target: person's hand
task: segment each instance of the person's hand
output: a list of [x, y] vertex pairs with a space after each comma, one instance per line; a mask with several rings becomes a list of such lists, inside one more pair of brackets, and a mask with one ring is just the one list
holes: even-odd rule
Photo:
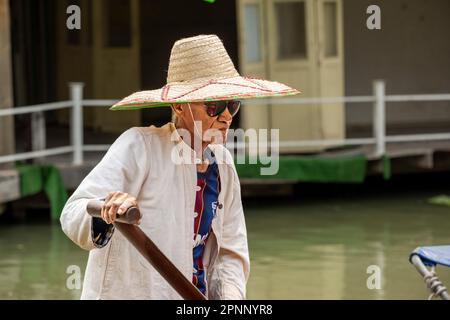
[[[107, 223], [110, 224], [114, 223], [117, 215], [121, 215], [125, 213], [131, 207], [138, 207], [137, 201], [135, 197], [123, 192], [118, 191], [116, 192], [110, 192], [105, 199], [105, 201], [102, 207], [101, 214], [102, 219]], [[137, 223], [140, 224], [140, 221]]]

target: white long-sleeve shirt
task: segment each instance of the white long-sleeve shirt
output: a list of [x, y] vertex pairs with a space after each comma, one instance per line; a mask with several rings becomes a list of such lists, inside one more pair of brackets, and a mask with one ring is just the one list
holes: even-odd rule
[[[100, 249], [95, 246], [92, 237], [92, 218], [87, 214], [86, 207], [88, 200], [105, 197], [109, 191], [122, 191], [136, 197], [143, 216], [140, 227], [187, 278], [191, 281], [193, 263], [192, 246], [195, 194], [197, 179], [195, 159], [195, 153], [180, 137], [172, 122], [160, 127], [148, 127], [132, 128], [123, 133], [113, 144], [104, 157], [88, 175], [69, 199], [64, 208], [61, 217], [62, 228], [68, 237], [82, 248], [90, 251], [83, 286], [81, 299], [181, 299], [179, 295], [139, 253], [120, 232], [115, 231], [107, 245]], [[246, 227], [241, 200], [240, 185], [231, 155], [223, 145], [209, 144], [216, 157], [220, 174], [221, 188], [218, 201], [220, 205], [212, 222], [212, 233], [206, 245], [204, 255], [204, 265], [206, 272], [207, 294], [210, 299], [244, 299], [250, 267], [248, 251]]]

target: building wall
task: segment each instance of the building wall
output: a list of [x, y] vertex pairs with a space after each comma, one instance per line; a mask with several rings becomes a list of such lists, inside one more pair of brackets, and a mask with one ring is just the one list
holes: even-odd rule
[[[450, 93], [450, 0], [435, 0], [431, 1], [421, 0], [344, 0], [345, 81], [346, 95], [371, 95], [373, 79], [385, 79], [387, 94], [396, 94]], [[410, 102], [406, 103], [387, 103], [388, 129], [403, 128], [409, 133], [411, 128], [427, 127], [436, 130], [450, 126], [450, 102]], [[370, 124], [372, 111], [369, 104], [350, 104], [347, 108], [346, 120], [348, 128], [356, 128]], [[366, 25], [366, 8], [373, 3], [381, 7], [381, 30], [367, 30]]]
[[[11, 108], [13, 103], [11, 63], [10, 29], [9, 28], [10, 24], [9, 15], [9, 0], [0, 0], [0, 109]], [[8, 154], [14, 152], [14, 140], [13, 117], [0, 117], [0, 154]]]

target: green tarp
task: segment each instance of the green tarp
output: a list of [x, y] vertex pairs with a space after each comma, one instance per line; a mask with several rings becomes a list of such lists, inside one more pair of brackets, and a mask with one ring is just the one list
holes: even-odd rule
[[43, 191], [45, 192], [49, 200], [51, 209], [51, 217], [53, 221], [59, 219], [60, 214], [68, 198], [66, 189], [65, 188], [58, 168], [51, 165], [37, 165], [17, 164], [16, 167], [20, 175], [20, 184], [21, 196], [25, 197]]
[[261, 163], [253, 164], [245, 163], [247, 164], [235, 164], [240, 178], [280, 179], [295, 180], [306, 182], [354, 183], [362, 183], [366, 175], [367, 165], [367, 161], [366, 157], [362, 155], [354, 156], [344, 156], [334, 157], [312, 156], [285, 155], [280, 155], [279, 160], [279, 171], [274, 175], [261, 175], [261, 167], [270, 167], [270, 164], [262, 165]]

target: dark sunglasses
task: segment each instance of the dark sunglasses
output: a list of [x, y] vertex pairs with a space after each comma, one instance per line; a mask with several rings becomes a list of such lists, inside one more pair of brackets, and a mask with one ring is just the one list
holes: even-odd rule
[[240, 107], [241, 102], [232, 100], [230, 101], [214, 101], [204, 102], [206, 109], [207, 114], [211, 117], [215, 117], [219, 115], [224, 112], [227, 108], [233, 118], [236, 115]]

